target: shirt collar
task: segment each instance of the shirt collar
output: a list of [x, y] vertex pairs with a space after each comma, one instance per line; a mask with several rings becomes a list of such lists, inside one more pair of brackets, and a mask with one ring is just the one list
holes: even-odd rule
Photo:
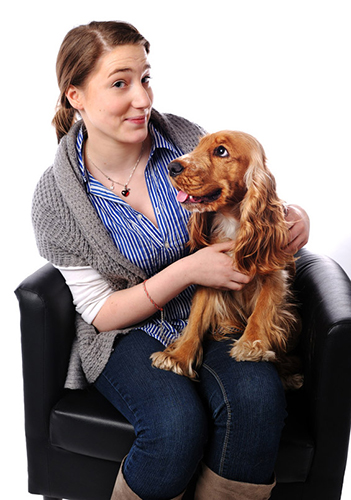
[[88, 180], [87, 177], [87, 172], [84, 164], [83, 155], [84, 133], [84, 125], [82, 125], [79, 130], [77, 137], [76, 144], [76, 149], [78, 158], [78, 162], [79, 168], [83, 178], [83, 179], [86, 184]]

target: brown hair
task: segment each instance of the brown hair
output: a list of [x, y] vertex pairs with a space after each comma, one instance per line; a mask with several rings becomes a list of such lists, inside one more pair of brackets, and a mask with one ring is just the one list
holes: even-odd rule
[[60, 92], [55, 115], [52, 122], [56, 129], [58, 143], [62, 137], [67, 134], [71, 127], [76, 122], [76, 111], [70, 104], [66, 96], [66, 92], [71, 84], [82, 88], [94, 70], [98, 61], [102, 55], [117, 46], [122, 45], [132, 45], [139, 44], [143, 46], [148, 54], [150, 47], [149, 42], [139, 33], [135, 27], [128, 23], [115, 21], [99, 22], [94, 21], [87, 25], [82, 25], [72, 29], [68, 32], [63, 41], [57, 57], [56, 68], [57, 79]]

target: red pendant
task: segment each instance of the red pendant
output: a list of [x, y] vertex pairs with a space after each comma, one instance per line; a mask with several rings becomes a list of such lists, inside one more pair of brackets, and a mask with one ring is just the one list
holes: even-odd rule
[[124, 197], [128, 197], [130, 193], [130, 189], [126, 188], [127, 189], [122, 190], [121, 193]]

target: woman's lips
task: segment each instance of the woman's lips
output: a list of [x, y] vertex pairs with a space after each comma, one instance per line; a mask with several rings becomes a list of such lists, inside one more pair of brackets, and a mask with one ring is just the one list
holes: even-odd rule
[[128, 118], [125, 120], [127, 121], [134, 124], [140, 125], [145, 124], [147, 120], [147, 116], [145, 115], [141, 115], [143, 116], [139, 116]]

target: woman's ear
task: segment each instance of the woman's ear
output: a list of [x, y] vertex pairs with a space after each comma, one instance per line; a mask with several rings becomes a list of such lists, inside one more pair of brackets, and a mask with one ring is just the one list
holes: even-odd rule
[[83, 92], [79, 89], [76, 87], [72, 85], [71, 84], [65, 94], [67, 99], [72, 107], [78, 111], [80, 111], [84, 109], [83, 102]]

